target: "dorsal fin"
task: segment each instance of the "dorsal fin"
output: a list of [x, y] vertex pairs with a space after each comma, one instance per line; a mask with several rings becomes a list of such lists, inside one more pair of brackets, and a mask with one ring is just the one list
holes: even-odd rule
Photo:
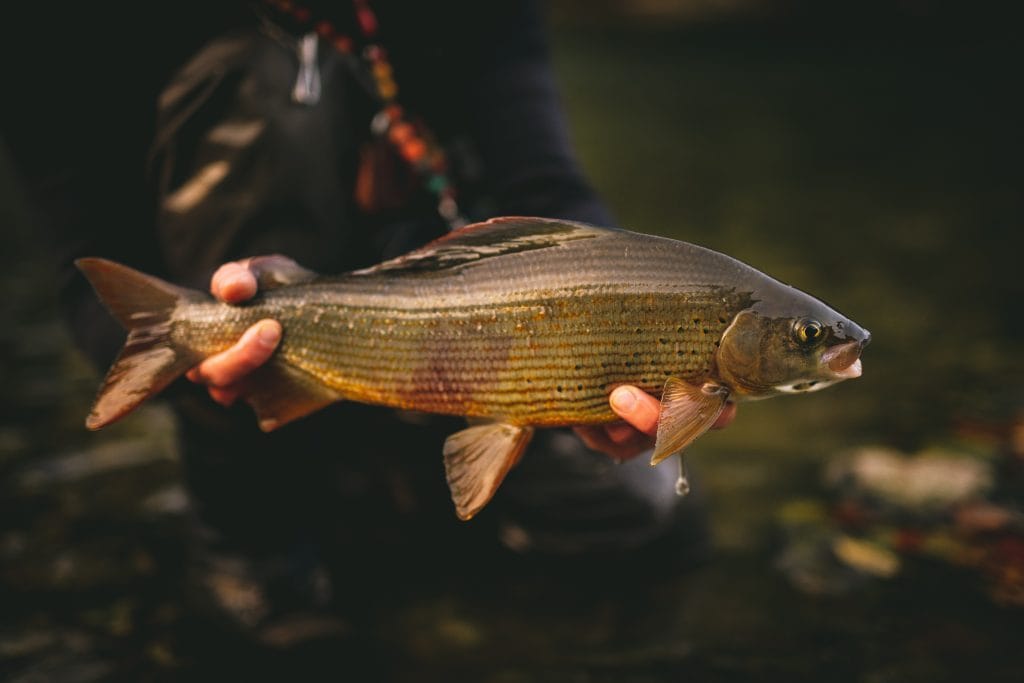
[[503, 255], [556, 247], [567, 242], [600, 236], [612, 230], [575, 222], [533, 217], [502, 217], [466, 226], [439, 238], [409, 253], [369, 268], [353, 272], [357, 276], [370, 276], [380, 273], [393, 274], [397, 271], [433, 272], [453, 269]]

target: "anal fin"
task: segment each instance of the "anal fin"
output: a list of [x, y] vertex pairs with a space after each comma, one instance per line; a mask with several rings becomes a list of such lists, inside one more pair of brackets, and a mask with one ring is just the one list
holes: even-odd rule
[[268, 432], [323, 408], [343, 398], [339, 393], [323, 384], [307, 372], [275, 360], [273, 360], [254, 372], [246, 382], [245, 399], [255, 411], [262, 430]]
[[462, 520], [469, 520], [490, 501], [506, 475], [521, 457], [533, 434], [533, 428], [500, 423], [490, 423], [470, 427], [449, 436], [444, 445], [444, 458], [447, 479], [457, 515]]
[[699, 386], [687, 383], [677, 378], [671, 377], [666, 381], [661, 400], [661, 409], [654, 452], [650, 464], [655, 465], [675, 453], [680, 452], [708, 430], [718, 418], [725, 406], [729, 393], [725, 387], [709, 382]]

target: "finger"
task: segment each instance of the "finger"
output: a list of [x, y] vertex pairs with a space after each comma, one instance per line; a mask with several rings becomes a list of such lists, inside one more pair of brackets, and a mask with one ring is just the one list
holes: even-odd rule
[[714, 429], [722, 429], [729, 425], [735, 418], [737, 411], [736, 403], [731, 402], [727, 402], [723, 410], [712, 427]]
[[[604, 425], [604, 430], [609, 438], [613, 443], [622, 444], [626, 443], [633, 439], [638, 434], [643, 434], [630, 424], [623, 422], [615, 422]], [[650, 438], [644, 434], [644, 438]]]
[[209, 386], [208, 392], [212, 399], [219, 404], [225, 407], [229, 407], [235, 403], [240, 395], [240, 390], [237, 385], [233, 385], [226, 387], [221, 387]]
[[607, 449], [613, 446], [602, 427], [590, 426], [579, 426], [572, 429], [588, 449], [600, 452], [607, 452]]
[[627, 385], [618, 387], [613, 391], [610, 397], [610, 404], [614, 412], [627, 422], [640, 431], [650, 436], [656, 436], [658, 419], [660, 412], [660, 402], [656, 398], [634, 386]]
[[193, 381], [221, 388], [226, 387], [239, 381], [268, 360], [279, 342], [282, 332], [280, 324], [276, 321], [268, 319], [259, 322], [249, 328], [238, 342], [228, 350], [204, 360], [195, 370]]
[[257, 277], [250, 269], [247, 261], [232, 262], [224, 264], [215, 272], [211, 280], [211, 293], [217, 298], [227, 303], [238, 303], [252, 298], [257, 290]]
[[605, 426], [583, 426], [574, 428], [575, 432], [587, 447], [595, 451], [603, 453], [620, 462], [630, 459], [650, 449], [652, 445], [649, 437], [629, 427], [631, 436], [621, 443], [614, 442], [609, 437]]
[[622, 461], [628, 459], [629, 455], [622, 445], [612, 442], [609, 438], [604, 428], [599, 426], [592, 427], [588, 426], [585, 427], [575, 427], [574, 431], [589, 449], [602, 453], [612, 458], [617, 461]]

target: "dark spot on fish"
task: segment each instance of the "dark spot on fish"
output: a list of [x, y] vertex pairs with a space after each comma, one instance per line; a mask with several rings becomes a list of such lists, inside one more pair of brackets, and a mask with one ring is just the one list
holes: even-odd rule
[[560, 384], [556, 387], [556, 391], [560, 393], [563, 392], [563, 388]]
[[720, 340], [717, 340], [713, 342], [713, 343], [715, 347], [719, 347], [720, 345]]
[[574, 367], [574, 370], [577, 371], [581, 370], [582, 366], [580, 364], [576, 364]]
[[702, 321], [701, 318], [693, 318], [693, 323], [695, 326], [699, 326], [700, 325]]
[[696, 349], [691, 350], [691, 356], [697, 356], [698, 354], [698, 350]]
[[642, 328], [638, 327], [635, 330], [636, 334], [642, 334], [643, 331]]
[[682, 334], [685, 332], [684, 326], [681, 325], [677, 327], [677, 333]]
[[658, 339], [659, 344], [664, 345], [668, 344], [668, 339], [662, 337]]
[[708, 328], [703, 328], [702, 331], [703, 334], [706, 335], [710, 333], [710, 329]]
[[667, 377], [672, 375], [670, 374], [672, 374], [670, 370], [665, 370], [664, 372], [663, 370], [663, 375]]
[[581, 383], [576, 385], [578, 386], [576, 387], [578, 391], [582, 391], [583, 390], [583, 386]]
[[640, 358], [641, 355], [640, 352], [634, 352], [633, 354], [633, 358]]
[[676, 353], [677, 357], [682, 357], [685, 355], [685, 351], [681, 349], [679, 350], [677, 350]]
[[724, 316], [719, 315], [721, 316], [718, 317], [718, 322], [721, 324], [726, 324], [728, 319]]

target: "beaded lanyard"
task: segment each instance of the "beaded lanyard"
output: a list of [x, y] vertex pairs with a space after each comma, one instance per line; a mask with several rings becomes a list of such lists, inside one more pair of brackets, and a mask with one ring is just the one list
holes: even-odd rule
[[339, 33], [330, 21], [316, 18], [310, 9], [289, 0], [263, 0], [266, 5], [291, 19], [303, 33], [313, 32], [334, 49], [346, 56], [360, 56], [370, 72], [380, 107], [372, 119], [370, 127], [373, 135], [388, 142], [401, 158], [418, 176], [425, 187], [436, 199], [438, 212], [452, 231], [466, 224], [456, 201], [454, 188], [447, 174], [447, 160], [444, 151], [429, 132], [409, 121], [397, 99], [398, 89], [386, 51], [377, 41], [378, 24], [376, 15], [370, 7], [367, 0], [353, 0], [356, 21], [362, 34], [362, 50], [357, 54], [355, 41], [349, 36]]

